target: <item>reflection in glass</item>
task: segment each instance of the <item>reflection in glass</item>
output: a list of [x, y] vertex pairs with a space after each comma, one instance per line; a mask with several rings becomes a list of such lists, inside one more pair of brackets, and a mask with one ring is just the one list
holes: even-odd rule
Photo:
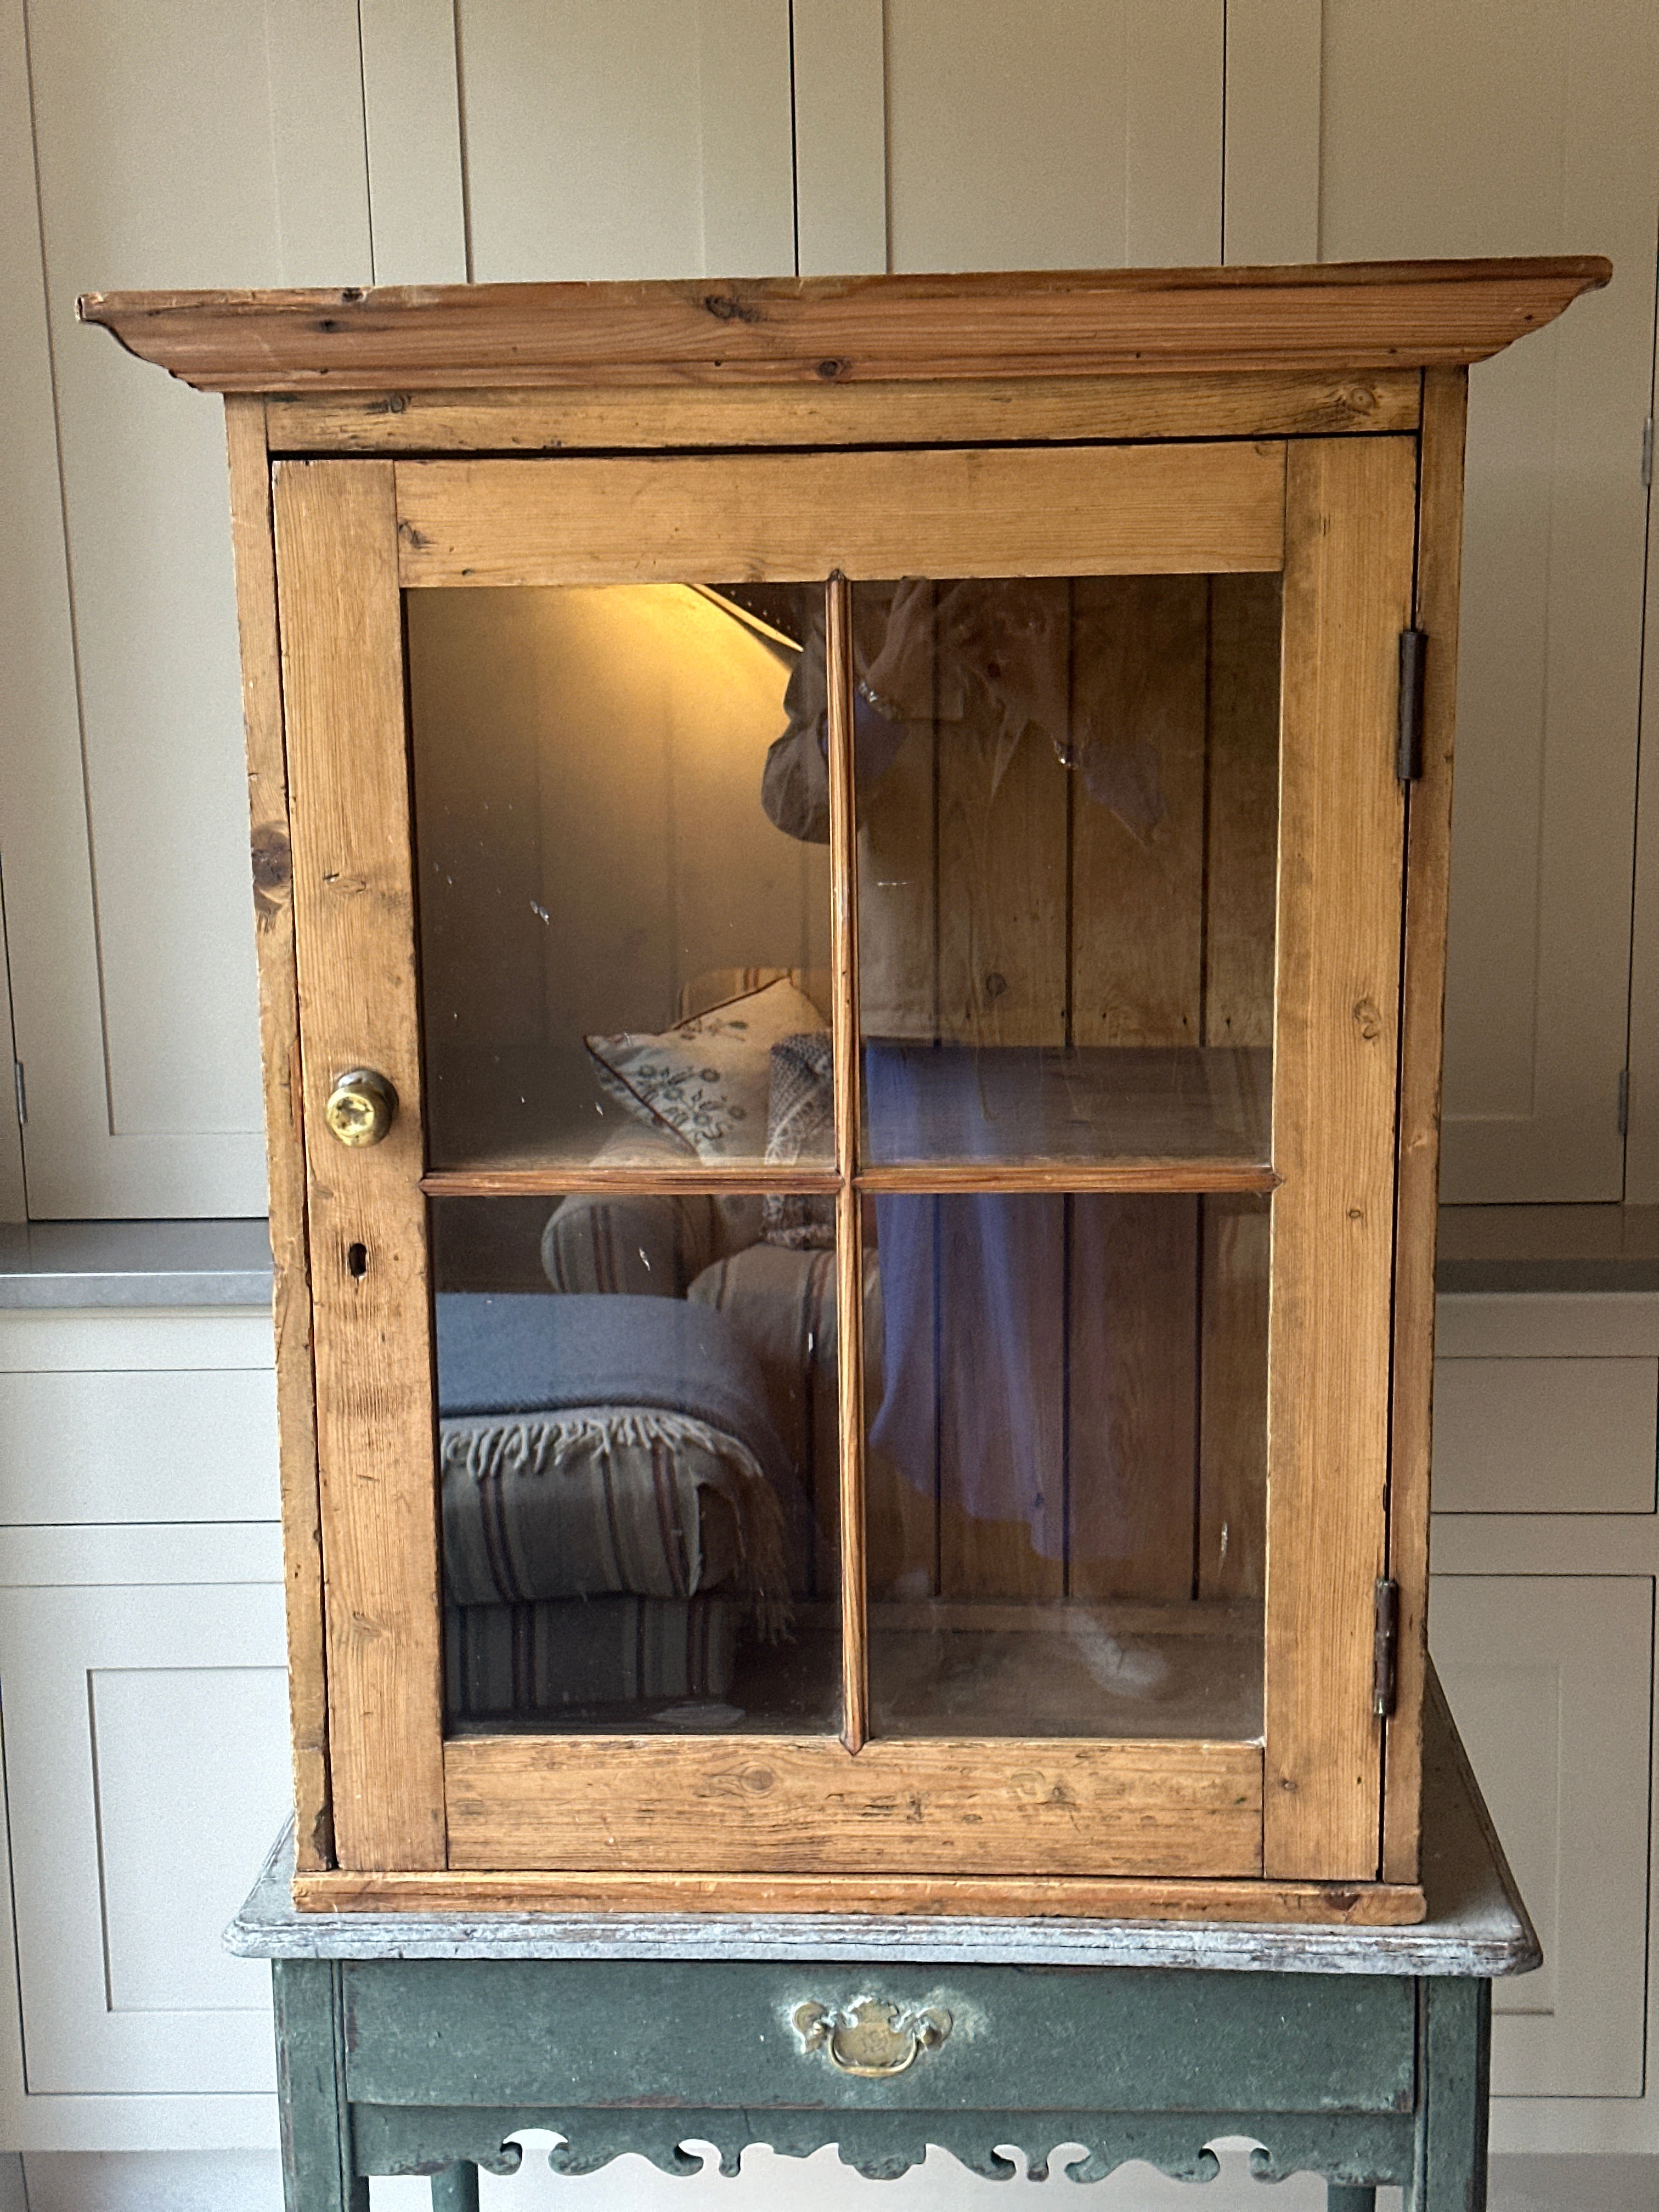
[[[1194, 575], [859, 584], [854, 592], [861, 1018], [866, 1041], [892, 1049], [868, 1068], [866, 1158], [874, 1166], [1169, 1157], [1266, 1165], [1268, 1154], [1277, 804], [1279, 578]], [[812, 631], [789, 687], [790, 729], [769, 766], [769, 812], [786, 828], [806, 818], [814, 802], [823, 638]]]
[[823, 1031], [828, 1002], [828, 850], [776, 828], [762, 805], [764, 763], [786, 718], [784, 692], [799, 658], [800, 605], [823, 588], [790, 590], [743, 606], [727, 593], [664, 585], [422, 591], [405, 596], [429, 1154], [434, 1167], [469, 1164], [758, 1163], [767, 1156], [772, 1048]]
[[835, 1731], [841, 1701], [835, 1603], [838, 1479], [835, 1254], [784, 1219], [793, 1243], [769, 1242], [763, 1199], [609, 1192], [531, 1202], [439, 1200], [433, 1204], [447, 1718], [452, 1730]]
[[975, 1194], [880, 1196], [874, 1206], [881, 1330], [866, 1354], [871, 1697], [877, 1734], [1253, 1737], [1260, 1734], [1266, 1458], [1267, 1200], [1252, 1197]]

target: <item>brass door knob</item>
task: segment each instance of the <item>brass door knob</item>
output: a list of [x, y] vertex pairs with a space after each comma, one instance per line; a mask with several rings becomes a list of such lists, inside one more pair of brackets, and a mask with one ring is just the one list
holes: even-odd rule
[[350, 1146], [369, 1146], [380, 1142], [389, 1132], [397, 1114], [398, 1097], [389, 1080], [374, 1070], [355, 1068], [337, 1079], [325, 1107], [325, 1117], [330, 1131], [339, 1142]]

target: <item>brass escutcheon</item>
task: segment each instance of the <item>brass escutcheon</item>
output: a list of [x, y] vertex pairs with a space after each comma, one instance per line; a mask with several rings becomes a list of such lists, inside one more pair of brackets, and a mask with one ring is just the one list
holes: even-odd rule
[[902, 2013], [896, 2004], [873, 1998], [861, 1998], [840, 2012], [815, 2002], [804, 2002], [794, 2010], [792, 2021], [807, 2050], [823, 2049], [833, 2066], [847, 2075], [872, 2079], [890, 2078], [908, 2071], [924, 2051], [935, 2048], [947, 2039], [953, 2025], [951, 2014], [940, 2007]]
[[375, 1071], [360, 1068], [349, 1071], [337, 1079], [325, 1107], [325, 1120], [332, 1135], [343, 1145], [354, 1147], [373, 1145], [383, 1139], [392, 1125], [398, 1108], [397, 1093], [389, 1081]]

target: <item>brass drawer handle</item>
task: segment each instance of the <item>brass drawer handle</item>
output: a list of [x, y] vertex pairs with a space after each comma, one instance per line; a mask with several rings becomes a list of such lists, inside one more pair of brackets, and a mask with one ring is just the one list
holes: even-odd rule
[[833, 2066], [847, 2075], [870, 2079], [891, 2079], [908, 2071], [924, 2051], [933, 2049], [948, 2039], [953, 2023], [951, 2013], [939, 2007], [901, 2014], [896, 2004], [865, 1997], [840, 2012], [812, 2001], [799, 2005], [792, 2018], [807, 2051], [822, 2048]]
[[383, 1139], [392, 1127], [398, 1108], [397, 1094], [391, 1083], [376, 1071], [357, 1068], [337, 1077], [325, 1106], [325, 1120], [331, 1133], [341, 1144], [353, 1147], [374, 1145]]

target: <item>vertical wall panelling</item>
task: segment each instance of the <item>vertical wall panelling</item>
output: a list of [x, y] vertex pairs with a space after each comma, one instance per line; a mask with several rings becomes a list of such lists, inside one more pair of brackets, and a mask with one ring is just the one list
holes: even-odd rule
[[1223, 259], [1243, 266], [1318, 260], [1322, 0], [1227, 0]]
[[358, 0], [374, 278], [378, 285], [465, 282], [468, 271], [455, 22], [453, 0]]
[[1614, 260], [1613, 283], [1536, 342], [1477, 369], [1472, 376], [1451, 904], [1443, 1195], [1462, 1201], [1618, 1200], [1623, 1177], [1617, 1094], [1626, 1050], [1632, 861], [1646, 500], [1638, 463], [1652, 377], [1656, 217], [1659, 204], [1659, 16], [1644, 0], [1606, 0], [1569, 9], [1550, 0], [1462, 0], [1443, 9], [1407, 0], [1325, 0], [1321, 250], [1326, 258], [1602, 251]]
[[[51, 374], [31, 134], [26, 29], [21, 0], [5, 0], [0, 9], [0, 281], [7, 307], [0, 320], [0, 374], [7, 396], [7, 434], [0, 441], [0, 510], [7, 518], [5, 546], [0, 562], [0, 845], [19, 946], [28, 909], [18, 887], [28, 880], [20, 840], [49, 839], [66, 817], [72, 823], [81, 803], [73, 646], [58, 480]], [[58, 957], [94, 966], [84, 836], [67, 863], [76, 871], [62, 902], [66, 939]], [[9, 1218], [21, 1213], [21, 1136], [9, 1097], [0, 1097], [0, 1130], [15, 1166], [6, 1179]], [[96, 1029], [80, 1045], [79, 1074], [101, 1089]], [[49, 961], [53, 954], [52, 930], [36, 926], [33, 949]], [[16, 786], [20, 765], [33, 763], [27, 794]]]
[[1659, 1204], [1659, 505], [1651, 490], [1654, 404], [1659, 392], [1659, 349], [1656, 345], [1656, 377], [1650, 390], [1644, 449], [1649, 483], [1644, 666], [1642, 705], [1642, 774], [1638, 787], [1628, 1052], [1629, 1081], [1625, 1200], [1631, 1204]]
[[702, 153], [702, 271], [714, 276], [786, 276], [796, 272], [790, 86], [790, 31], [787, 0], [700, 0], [697, 10]]
[[1133, 266], [1213, 264], [1222, 258], [1223, 108], [1225, 0], [1163, 0], [1158, 7], [1130, 6], [1125, 21], [1127, 113], [1125, 175], [1125, 261]]
[[1057, 268], [1212, 261], [1219, 256], [1223, 13], [1222, 0], [1186, 0], [1156, 10], [1121, 0], [1045, 0], [1015, 10], [999, 0], [886, 0], [889, 233], [894, 269]]
[[569, 0], [459, 0], [460, 91], [475, 280], [639, 278], [792, 273], [794, 266], [787, 0], [611, 0], [604, 9]]
[[794, 153], [798, 274], [809, 275], [881, 273], [887, 268], [886, 123], [883, 0], [792, 0]]
[[74, 615], [52, 605], [26, 654], [21, 726], [9, 731], [0, 825], [5, 858], [18, 1050], [27, 1068], [30, 1117], [25, 1136], [33, 1210], [41, 1215], [252, 1214], [264, 1206], [241, 740], [222, 425], [211, 404], [136, 367], [73, 318], [74, 295], [90, 288], [366, 282], [370, 273], [356, 9], [349, 0], [189, 0], [160, 9], [138, 0], [39, 0], [27, 13], [56, 439], [40, 394], [41, 351], [21, 306], [27, 395], [15, 466], [25, 479], [7, 554], [37, 573], [16, 589], [52, 596], [67, 552]]

